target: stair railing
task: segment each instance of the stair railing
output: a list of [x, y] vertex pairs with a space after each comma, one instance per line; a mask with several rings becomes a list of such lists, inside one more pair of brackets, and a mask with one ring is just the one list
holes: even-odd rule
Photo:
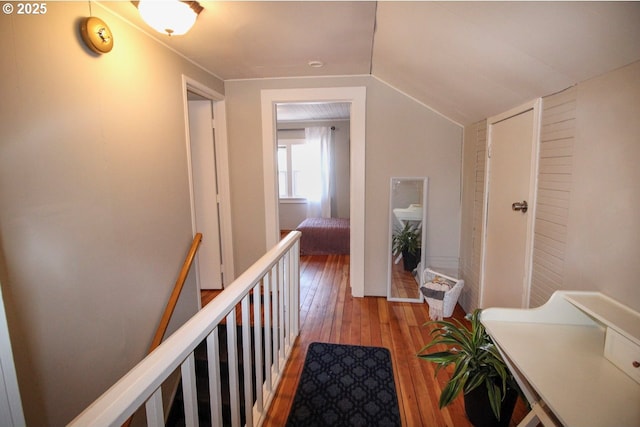
[[[159, 346], [163, 339], [176, 306], [183, 287], [202, 239], [202, 233], [196, 233], [182, 267], [174, 285], [173, 289], [151, 343], [147, 352], [149, 354]], [[122, 427], [130, 427], [132, 420], [132, 416], [124, 422]]]
[[181, 292], [202, 239], [202, 233], [196, 233], [193, 240], [189, 251], [178, 276], [171, 295], [168, 301], [155, 334], [148, 351], [149, 354], [158, 347], [162, 341], [170, 320], [174, 311]]
[[[211, 425], [223, 426], [219, 347], [226, 344], [218, 339], [218, 328], [226, 328], [228, 361], [228, 374], [231, 414], [230, 425], [241, 426], [240, 378], [243, 378], [244, 402], [244, 421], [247, 426], [261, 426], [270, 405], [299, 331], [299, 246], [300, 232], [293, 231], [249, 268], [221, 293], [181, 327], [71, 422], [69, 426], [119, 426], [144, 405], [148, 426], [165, 426], [162, 398], [162, 384], [179, 367], [181, 373], [186, 426], [199, 426], [195, 370], [194, 349], [206, 339], [208, 365]], [[241, 357], [237, 352], [239, 339], [242, 343], [242, 365], [238, 361]], [[252, 374], [252, 359], [256, 367]], [[241, 337], [236, 336], [239, 327]]]

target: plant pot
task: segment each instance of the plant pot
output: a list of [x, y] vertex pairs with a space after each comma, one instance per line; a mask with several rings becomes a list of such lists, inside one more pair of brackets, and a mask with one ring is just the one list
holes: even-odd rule
[[417, 266], [420, 261], [421, 255], [421, 251], [419, 250], [414, 254], [407, 251], [402, 251], [403, 259], [404, 270], [410, 272], [414, 270]]
[[464, 394], [465, 410], [468, 420], [476, 427], [508, 427], [514, 410], [516, 401], [519, 393], [515, 389], [508, 388], [502, 403], [499, 421], [495, 416], [491, 408], [487, 391], [484, 385], [481, 385], [467, 394]]

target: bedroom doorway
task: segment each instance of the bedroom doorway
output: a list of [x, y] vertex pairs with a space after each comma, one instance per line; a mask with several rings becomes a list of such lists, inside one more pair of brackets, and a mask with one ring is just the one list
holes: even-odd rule
[[349, 166], [350, 174], [349, 178], [350, 256], [350, 282], [353, 296], [364, 297], [364, 283], [365, 189], [365, 131], [366, 87], [342, 87], [340, 88], [290, 89], [261, 90], [263, 134], [263, 150], [266, 248], [272, 248], [280, 240], [277, 156], [277, 126], [276, 108], [278, 104], [297, 103], [350, 103], [350, 127], [349, 131], [350, 151]]
[[348, 219], [350, 215], [350, 148], [349, 144], [350, 124], [350, 103], [323, 103], [284, 103], [276, 105], [277, 149], [279, 212], [279, 230], [284, 231], [294, 230], [305, 218], [341, 218]]

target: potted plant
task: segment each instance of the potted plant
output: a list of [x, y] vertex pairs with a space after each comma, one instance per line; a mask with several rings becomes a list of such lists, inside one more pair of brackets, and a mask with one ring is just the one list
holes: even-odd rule
[[[513, 376], [508, 369], [498, 350], [480, 321], [480, 309], [465, 317], [470, 321], [470, 327], [457, 320], [453, 322], [443, 320], [426, 322], [425, 326], [434, 325], [433, 340], [422, 348], [418, 354], [420, 358], [437, 364], [436, 376], [442, 367], [455, 366], [452, 376], [442, 391], [439, 401], [440, 409], [448, 405], [462, 392], [464, 393], [465, 409], [468, 418], [474, 426], [508, 426], [520, 390]], [[439, 345], [447, 345], [447, 350], [429, 353], [428, 350]]]
[[420, 230], [416, 227], [411, 225], [407, 222], [402, 229], [396, 231], [393, 236], [392, 241], [392, 250], [394, 254], [402, 253], [403, 262], [405, 271], [413, 271], [416, 267], [420, 260], [421, 254], [421, 235]]

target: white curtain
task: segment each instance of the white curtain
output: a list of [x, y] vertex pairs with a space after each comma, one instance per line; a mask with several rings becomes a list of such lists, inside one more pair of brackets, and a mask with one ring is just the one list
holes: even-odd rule
[[310, 127], [305, 129], [305, 136], [306, 142], [317, 155], [316, 159], [309, 171], [310, 177], [311, 186], [308, 197], [307, 217], [320, 217], [327, 218], [331, 217], [331, 158], [332, 132], [330, 127]]

